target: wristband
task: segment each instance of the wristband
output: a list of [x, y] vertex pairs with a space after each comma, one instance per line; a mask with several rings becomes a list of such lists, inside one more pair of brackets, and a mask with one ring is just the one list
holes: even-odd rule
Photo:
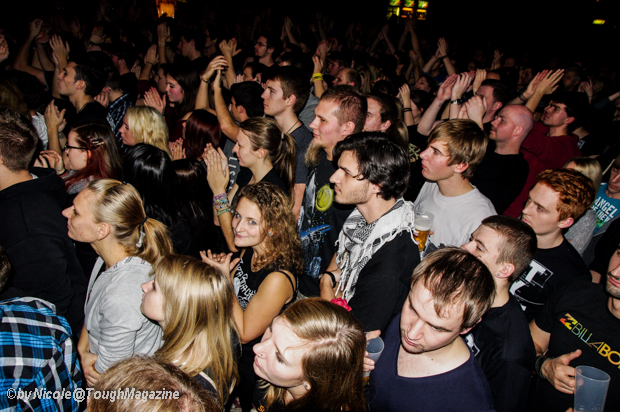
[[461, 99], [455, 99], [451, 101], [451, 104], [461, 105], [463, 104], [463, 100]]
[[542, 367], [545, 361], [552, 358], [550, 358], [543, 355], [536, 357], [535, 366], [535, 371], [538, 376], [544, 379], [546, 379], [545, 378], [542, 373]]
[[412, 108], [405, 108], [404, 107], [403, 112], [412, 112]]
[[323, 77], [321, 73], [316, 73], [312, 75], [312, 80], [315, 81], [323, 80]]
[[335, 277], [335, 276], [332, 272], [328, 271], [326, 271], [325, 274], [329, 276], [331, 278], [332, 282], [332, 287], [335, 287], [337, 284]]
[[521, 93], [521, 95], [520, 93], [518, 97], [522, 102], [526, 102], [528, 100], [523, 97], [523, 93]]
[[217, 212], [216, 215], [218, 217], [223, 214], [230, 212], [231, 212], [231, 209], [230, 208], [227, 208], [223, 209]]
[[441, 59], [443, 59], [450, 56], [446, 54], [446, 55], [441, 56], [440, 60]]

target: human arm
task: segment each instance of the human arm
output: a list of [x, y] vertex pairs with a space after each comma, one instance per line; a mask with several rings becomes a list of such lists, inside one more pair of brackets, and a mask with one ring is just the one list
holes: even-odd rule
[[214, 89], [217, 82], [219, 88], [221, 85], [221, 70], [225, 69], [227, 65], [227, 59], [223, 56], [216, 56], [209, 64], [204, 72], [200, 76], [200, 85], [197, 92], [196, 98], [195, 109], [208, 109], [209, 105], [208, 103], [209, 97], [209, 86], [211, 83], [211, 78], [216, 71], [219, 73], [214, 81]]
[[[470, 73], [466, 72], [458, 75], [456, 82], [451, 92], [451, 101], [460, 100], [469, 87], [473, 79]], [[449, 106], [450, 110], [450, 119], [457, 119], [462, 104], [451, 103]]]
[[29, 33], [27, 37], [20, 47], [15, 57], [13, 67], [18, 70], [28, 73], [36, 77], [41, 83], [45, 84], [45, 80], [44, 71], [32, 66], [28, 61], [32, 44], [35, 39], [42, 31], [43, 20], [39, 19], [35, 19], [29, 23]]
[[441, 56], [440, 57], [444, 64], [448, 75], [456, 74], [456, 70], [451, 61], [448, 54], [448, 44], [444, 37], [438, 40], [438, 50]]
[[473, 94], [476, 94], [477, 91], [481, 85], [484, 80], [486, 80], [487, 73], [486, 70], [482, 69], [476, 69], [476, 70], [472, 87]]
[[[337, 251], [333, 257], [324, 274], [322, 274], [319, 280], [320, 282], [320, 297], [325, 300], [330, 301], [335, 298], [340, 297], [341, 293], [336, 296], [336, 290], [338, 283], [340, 280], [341, 270], [338, 266], [336, 262], [337, 258]], [[333, 279], [327, 272], [330, 272], [334, 277]]]
[[578, 92], [582, 92], [586, 94], [588, 98], [589, 104], [592, 104], [593, 93], [593, 89], [592, 80], [588, 80], [588, 81], [581, 82], [578, 89]]
[[581, 355], [581, 350], [578, 349], [574, 351], [555, 358], [539, 358], [546, 353], [548, 348], [550, 339], [550, 333], [544, 331], [536, 325], [536, 320], [530, 321], [530, 329], [536, 350], [537, 357], [536, 370], [540, 377], [547, 380], [557, 390], [566, 394], [573, 394], [575, 385], [575, 368], [568, 365], [571, 361], [577, 358]]
[[436, 62], [441, 58], [441, 56], [439, 48], [438, 48], [435, 53], [429, 59], [422, 68], [422, 71], [426, 73], [430, 73], [431, 69], [435, 63]]
[[[61, 71], [63, 71], [67, 64], [68, 55], [70, 51], [69, 42], [64, 43], [61, 37], [57, 35], [53, 35], [50, 39], [49, 44], [53, 52], [52, 57], [55, 65], [54, 72], [54, 76], [55, 80], [59, 76]], [[52, 96], [55, 98], [60, 98], [60, 94], [58, 90], [58, 82], [54, 81], [52, 84]]]
[[98, 356], [90, 352], [90, 348], [88, 338], [88, 332], [85, 326], [83, 326], [78, 343], [77, 348], [78, 353], [83, 372], [89, 387], [93, 387], [100, 377], [100, 373], [95, 368], [95, 364], [97, 360]]
[[496, 70], [500, 68], [501, 66], [501, 59], [503, 55], [503, 54], [499, 52], [500, 51], [496, 49], [495, 51], [494, 49], [494, 58], [491, 65], [491, 70]]
[[145, 91], [144, 97], [144, 101], [145, 105], [156, 109], [159, 113], [163, 115], [166, 107], [166, 97], [165, 93], [163, 97], [164, 98], [160, 97], [158, 90], [153, 87], [146, 92]]
[[388, 34], [389, 30], [389, 25], [386, 24], [383, 28], [382, 30], [383, 34], [383, 37], [390, 52], [390, 54], [394, 55], [396, 51], [396, 50], [393, 45], [389, 38]]
[[213, 85], [213, 96], [216, 115], [221, 128], [221, 132], [234, 142], [236, 142], [236, 137], [240, 127], [237, 125], [228, 109], [223, 97], [220, 83], [221, 79], [221, 73], [218, 69]]
[[293, 24], [290, 18], [287, 15], [284, 20], [284, 30], [288, 39], [290, 43], [297, 45], [299, 45], [299, 44], [295, 37], [294, 38], [293, 29]]
[[159, 56], [157, 52], [157, 45], [152, 44], [149, 48], [145, 56], [144, 61], [144, 66], [140, 73], [139, 80], [143, 80], [148, 81], [150, 78], [153, 67], [159, 62]]
[[157, 28], [158, 42], [158, 52], [161, 64], [165, 64], [168, 63], [166, 52], [166, 45], [168, 40], [170, 36], [170, 29], [165, 22], [159, 24]]
[[67, 172], [65, 168], [63, 160], [61, 155], [51, 149], [46, 151], [41, 151], [39, 158], [35, 161], [34, 165], [35, 167], [50, 168], [55, 169], [57, 175], [62, 175]]
[[485, 98], [481, 96], [472, 96], [465, 104], [466, 113], [468, 118], [474, 121], [479, 125], [482, 130], [484, 130], [483, 119], [487, 107]]
[[[368, 357], [369, 353], [365, 351], [364, 356], [364, 364], [363, 371], [365, 372], [369, 372], [373, 370], [374, 370], [375, 363], [376, 362]], [[372, 331], [366, 332], [365, 337], [366, 337], [366, 341], [367, 343], [371, 340], [380, 336], [382, 331], [378, 330], [374, 330]]]
[[324, 65], [324, 61], [320, 56], [314, 55], [312, 58], [314, 65], [313, 78], [312, 78], [314, 86], [313, 92], [316, 97], [320, 98], [325, 91], [324, 82], [322, 75]]
[[450, 75], [440, 86], [436, 97], [424, 113], [417, 128], [418, 132], [423, 135], [428, 136], [433, 128], [436, 118], [444, 103], [451, 97], [452, 91], [457, 79], [457, 75]]
[[237, 50], [237, 40], [234, 38], [228, 41], [224, 40], [219, 45], [220, 50], [226, 61], [226, 64], [228, 68], [226, 71], [226, 78], [228, 89], [235, 83], [236, 74], [234, 68], [233, 61], [233, 57], [237, 55], [241, 50]]
[[411, 109], [410, 90], [408, 83], [404, 83], [400, 88], [397, 96], [401, 101], [404, 111], [404, 121], [406, 126], [413, 126], [415, 122]]
[[[527, 98], [527, 103], [524, 105], [534, 113], [544, 95], [553, 93], [557, 88], [559, 82], [563, 76], [565, 70], [561, 69], [559, 70], [547, 72], [539, 81], [530, 97], [523, 95], [524, 100]], [[538, 75], [531, 81], [533, 82], [538, 79]]]
[[64, 128], [66, 124], [66, 120], [64, 119], [65, 109], [59, 111], [52, 100], [48, 105], [45, 111], [44, 116], [48, 134], [48, 149], [56, 152], [62, 157], [62, 150], [59, 139], [59, 134]]

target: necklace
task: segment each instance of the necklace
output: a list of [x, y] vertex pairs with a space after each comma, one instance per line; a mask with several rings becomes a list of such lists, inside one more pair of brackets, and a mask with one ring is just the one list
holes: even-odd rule
[[287, 134], [290, 133], [291, 129], [292, 131], [293, 129], [297, 124], [298, 123], [300, 122], [299, 119], [290, 127], [292, 128], [288, 128], [290, 129], [286, 132]]

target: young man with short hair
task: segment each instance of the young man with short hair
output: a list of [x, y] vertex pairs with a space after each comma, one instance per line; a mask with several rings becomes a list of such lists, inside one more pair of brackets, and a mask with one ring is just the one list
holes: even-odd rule
[[255, 55], [258, 59], [256, 61], [268, 67], [272, 67], [275, 63], [274, 56], [277, 56], [276, 49], [276, 40], [267, 35], [261, 35], [257, 40], [255, 46]]
[[581, 278], [589, 280], [590, 274], [580, 255], [564, 236], [563, 231], [571, 226], [592, 204], [594, 189], [592, 181], [577, 171], [567, 169], [545, 170], [538, 175], [536, 184], [530, 191], [528, 200], [523, 210], [521, 220], [531, 226], [537, 237], [538, 250], [531, 263], [511, 286], [510, 291], [518, 300], [527, 318], [530, 322], [542, 309], [552, 292], [561, 286]]
[[298, 217], [302, 202], [308, 174], [308, 170], [304, 163], [305, 155], [313, 136], [298, 117], [305, 104], [310, 92], [310, 85], [306, 76], [301, 69], [290, 66], [283, 66], [270, 69], [269, 74], [262, 97], [264, 102], [264, 111], [266, 115], [273, 116], [283, 132], [290, 133], [294, 138], [297, 144], [294, 193], [294, 204], [293, 209], [294, 215]]
[[407, 294], [411, 273], [420, 261], [417, 245], [414, 240], [414, 215], [413, 204], [403, 199], [410, 173], [408, 156], [404, 149], [379, 132], [363, 132], [349, 137], [337, 144], [334, 150], [334, 158], [339, 168], [329, 179], [334, 184], [335, 200], [338, 204], [352, 205], [356, 207], [345, 222], [338, 239], [338, 249], [326, 273], [321, 276], [321, 297], [328, 300], [338, 297], [346, 300], [356, 318], [360, 321], [366, 330], [385, 330], [393, 317], [399, 313]]
[[334, 202], [334, 191], [329, 180], [336, 171], [333, 161], [333, 150], [337, 143], [343, 140], [348, 136], [362, 131], [365, 121], [367, 106], [366, 98], [348, 86], [335, 86], [324, 93], [315, 110], [316, 117], [310, 125], [313, 132], [313, 139], [306, 154], [306, 164], [310, 167], [298, 224], [304, 252], [304, 274], [299, 277], [299, 292], [305, 296], [320, 296], [319, 278], [326, 270], [336, 251], [335, 244], [344, 222], [352, 211], [352, 207]]
[[470, 241], [462, 246], [485, 264], [493, 276], [496, 295], [491, 308], [478, 325], [465, 336], [465, 340], [479, 362], [489, 383], [497, 412], [516, 412], [524, 410], [535, 360], [535, 350], [529, 331], [528, 323], [523, 312], [516, 299], [509, 292], [510, 285], [529, 264], [537, 250], [536, 235], [530, 226], [519, 220], [505, 216], [496, 215], [486, 218], [471, 236]]
[[435, 233], [429, 236], [424, 252], [425, 254], [439, 247], [448, 245], [459, 246], [466, 243], [472, 233], [484, 218], [496, 214], [493, 204], [476, 188], [469, 181], [485, 153], [487, 142], [487, 138], [482, 130], [473, 120], [451, 120], [442, 123], [435, 127], [429, 136], [427, 149], [420, 154], [423, 176], [428, 180], [423, 186], [415, 202], [416, 210], [425, 210], [435, 215], [431, 230]]
[[476, 325], [493, 302], [495, 291], [492, 275], [482, 262], [462, 249], [447, 247], [430, 253], [416, 268], [412, 276], [410, 290], [400, 315], [393, 320], [383, 338], [385, 347], [370, 376], [368, 395], [371, 411], [413, 412], [422, 411], [493, 411], [493, 401], [487, 381], [478, 363], [462, 337]]

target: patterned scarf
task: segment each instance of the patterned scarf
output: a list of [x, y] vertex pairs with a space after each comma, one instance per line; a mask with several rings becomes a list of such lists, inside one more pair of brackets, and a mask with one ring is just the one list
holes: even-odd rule
[[343, 291], [343, 298], [348, 301], [355, 295], [355, 286], [361, 271], [375, 253], [379, 249], [386, 243], [392, 240], [403, 231], [409, 232], [410, 236], [414, 240], [414, 210], [413, 203], [400, 198], [390, 210], [374, 222], [368, 224], [357, 208], [351, 214], [345, 222], [339, 236], [337, 243], [338, 248], [336, 262], [341, 271], [340, 281], [336, 293]]

